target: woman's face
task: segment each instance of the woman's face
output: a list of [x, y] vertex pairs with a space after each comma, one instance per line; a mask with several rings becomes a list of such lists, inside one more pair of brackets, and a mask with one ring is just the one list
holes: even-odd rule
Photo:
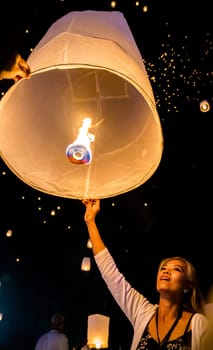
[[186, 269], [187, 267], [185, 262], [181, 260], [169, 260], [163, 265], [161, 267], [157, 275], [157, 291], [160, 293], [168, 293], [176, 295], [183, 295], [183, 291], [187, 288], [187, 284]]

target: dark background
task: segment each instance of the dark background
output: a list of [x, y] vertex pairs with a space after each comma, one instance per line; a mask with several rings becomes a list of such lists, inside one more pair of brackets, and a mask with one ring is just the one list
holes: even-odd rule
[[[155, 174], [144, 184], [135, 190], [113, 198], [103, 199], [101, 203], [102, 209], [97, 218], [103, 238], [113, 255], [119, 267], [131, 283], [156, 303], [155, 280], [158, 263], [164, 256], [183, 255], [194, 263], [202, 291], [207, 301], [213, 280], [212, 237], [212, 118], [212, 63], [213, 39], [210, 3], [205, 0], [197, 4], [185, 1], [140, 1], [137, 7], [134, 1], [121, 0], [114, 9], [124, 14], [143, 58], [153, 89], [164, 135], [164, 148], [162, 160]], [[86, 337], [88, 314], [101, 313], [110, 316], [109, 349], [130, 349], [132, 330], [127, 320], [113, 300], [99, 274], [90, 249], [86, 247], [88, 236], [83, 219], [84, 208], [80, 201], [54, 197], [38, 192], [20, 181], [0, 160], [1, 205], [0, 232], [0, 312], [4, 313], [0, 326], [0, 350], [33, 350], [37, 338], [50, 327], [50, 316], [56, 311], [64, 312], [66, 320], [65, 330], [70, 339], [70, 345], [74, 346]], [[52, 23], [70, 11], [79, 10], [98, 10], [111, 11], [110, 1], [73, 1], [69, 0], [1, 2], [1, 46], [18, 46], [21, 53], [26, 59]], [[80, 268], [83, 256], [90, 256], [92, 260], [91, 272], [82, 272]], [[200, 112], [199, 102], [206, 98], [211, 105], [210, 111], [206, 113]], [[5, 93], [14, 82], [0, 80], [0, 93]], [[7, 230], [12, 230], [12, 237], [6, 237]], [[148, 5], [148, 13], [142, 11], [144, 5]], [[55, 215], [50, 214], [55, 209]]]

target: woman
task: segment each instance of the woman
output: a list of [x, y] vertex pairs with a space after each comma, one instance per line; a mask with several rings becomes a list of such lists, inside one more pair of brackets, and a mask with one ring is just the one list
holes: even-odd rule
[[138, 292], [126, 281], [125, 277], [121, 274], [116, 266], [114, 261], [107, 248], [104, 244], [99, 233], [95, 220], [97, 214], [100, 210], [100, 200], [86, 199], [82, 201], [86, 208], [84, 217], [88, 230], [96, 263], [108, 287], [114, 298], [133, 326], [134, 331], [131, 350], [153, 350], [157, 349], [166, 350], [200, 350], [207, 349], [208, 328], [209, 324], [207, 319], [202, 312], [203, 302], [199, 287], [196, 278], [195, 270], [191, 263], [181, 257], [167, 258], [160, 263], [157, 275], [156, 286], [159, 296], [159, 303], [155, 305], [149, 302], [143, 295]]

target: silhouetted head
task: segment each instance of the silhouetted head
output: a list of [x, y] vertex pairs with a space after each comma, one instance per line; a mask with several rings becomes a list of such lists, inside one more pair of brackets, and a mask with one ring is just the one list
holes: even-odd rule
[[64, 315], [60, 313], [55, 313], [51, 318], [51, 323], [52, 329], [53, 329], [57, 330], [62, 331], [64, 327]]

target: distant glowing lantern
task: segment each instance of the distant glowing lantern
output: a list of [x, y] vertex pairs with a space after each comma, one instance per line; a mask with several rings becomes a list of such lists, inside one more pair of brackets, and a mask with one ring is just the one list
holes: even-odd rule
[[87, 247], [90, 248], [92, 248], [92, 243], [90, 239], [88, 239], [87, 243]]
[[29, 56], [28, 61], [33, 73], [31, 78], [18, 80], [2, 97], [0, 107], [0, 144], [1, 156], [9, 168], [25, 183], [38, 190], [52, 195], [74, 199], [91, 198], [108, 198], [137, 188], [149, 179], [158, 167], [162, 156], [163, 146], [162, 130], [151, 85], [140, 53], [123, 14], [117, 11], [96, 11], [88, 10], [70, 12], [53, 23]]
[[109, 329], [109, 324], [110, 318], [104, 315], [98, 314], [88, 315], [88, 320], [87, 337], [88, 341], [87, 345], [91, 348], [101, 349], [102, 348], [106, 348], [108, 347]]
[[81, 270], [84, 271], [90, 271], [91, 267], [91, 261], [90, 257], [84, 257], [82, 260], [81, 266]]
[[210, 109], [210, 105], [208, 101], [206, 100], [202, 100], [200, 103], [200, 108], [201, 112], [205, 112], [204, 113], [209, 111]]
[[13, 233], [11, 229], [8, 229], [6, 233], [7, 238], [8, 237], [11, 237]]

